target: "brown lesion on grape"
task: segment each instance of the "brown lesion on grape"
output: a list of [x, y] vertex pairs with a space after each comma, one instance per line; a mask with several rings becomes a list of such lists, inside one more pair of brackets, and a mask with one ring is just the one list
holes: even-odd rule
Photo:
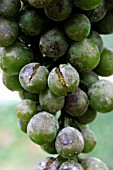
[[50, 167], [54, 160], [55, 159], [51, 159], [47, 162], [45, 170], [49, 170]]
[[39, 62], [37, 65], [36, 63], [36, 65], [32, 67], [32, 73], [29, 79], [29, 83], [30, 83], [32, 79], [35, 75], [36, 73], [37, 75], [37, 71], [40, 66]]
[[55, 70], [57, 75], [58, 75], [60, 81], [63, 87], [67, 88], [67, 92], [68, 92], [68, 88], [65, 81], [63, 76], [59, 69], [57, 67]]

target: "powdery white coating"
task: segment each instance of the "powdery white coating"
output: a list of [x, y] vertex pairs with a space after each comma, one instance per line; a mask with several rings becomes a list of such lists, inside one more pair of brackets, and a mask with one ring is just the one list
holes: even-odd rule
[[48, 163], [53, 161], [55, 159], [51, 157], [52, 158], [48, 157], [46, 158], [40, 162], [37, 170], [44, 170], [48, 167], [47, 166]]
[[91, 40], [87, 38], [84, 39], [84, 40], [80, 42], [76, 42], [72, 43], [72, 44], [69, 49], [67, 55], [69, 61], [73, 66], [74, 67], [80, 72], [88, 72], [94, 69], [98, 64], [100, 60], [100, 55], [99, 50], [95, 43]]
[[52, 1], [52, 2], [48, 7], [44, 9], [47, 16], [51, 19], [57, 21], [62, 21], [68, 18], [71, 12], [72, 8], [72, 4], [70, 0], [63, 0], [61, 1], [56, 0]]
[[69, 127], [64, 128], [58, 133], [55, 144], [56, 148], [57, 151], [59, 155], [65, 158], [72, 157], [70, 156], [77, 155], [82, 152], [82, 151], [84, 147], [84, 142], [82, 134], [76, 129], [72, 127], [68, 126]]
[[58, 96], [66, 96], [68, 92], [69, 93], [74, 92], [78, 86], [79, 84], [79, 75], [75, 68], [74, 68], [69, 64], [61, 64], [59, 67], [59, 69], [55, 67], [50, 73], [48, 77], [48, 84], [50, 91], [57, 95]]
[[81, 159], [81, 163], [85, 170], [109, 170], [105, 163], [100, 160], [100, 159], [92, 157], [88, 157], [90, 158], [85, 158]]
[[55, 116], [52, 115], [47, 112], [43, 112], [45, 111], [41, 112], [40, 112], [32, 117], [29, 123], [28, 122], [27, 132], [32, 141], [33, 141], [38, 144], [41, 145], [52, 142], [55, 138], [58, 130], [59, 129], [59, 125], [58, 121]]
[[35, 102], [31, 100], [27, 99], [23, 100], [17, 105], [16, 110], [18, 118], [22, 119], [23, 120], [29, 121], [31, 117], [37, 113], [37, 107]]
[[60, 170], [84, 170], [81, 164], [74, 162], [76, 161], [71, 160], [69, 161], [67, 161], [63, 163], [62, 164], [59, 169]]
[[64, 80], [69, 92], [71, 92], [75, 91], [76, 87], [77, 88], [79, 84], [79, 75], [76, 69], [69, 64], [61, 64], [59, 67], [61, 73], [64, 79]]
[[41, 52], [47, 56], [55, 59], [56, 58], [62, 57], [66, 52], [68, 47], [68, 44], [67, 39], [64, 33], [58, 28], [54, 28], [50, 30], [45, 32], [41, 37], [39, 43], [39, 47]]
[[49, 72], [48, 71], [46, 67], [44, 66], [40, 66], [40, 64], [38, 63], [32, 63], [25, 65], [21, 70], [19, 76], [19, 80], [20, 82], [22, 87], [27, 91], [33, 93], [38, 93], [43, 90], [47, 87], [47, 80]]
[[51, 164], [49, 168], [49, 170], [58, 170], [60, 165], [60, 163], [59, 158], [56, 158]]
[[71, 115], [72, 116], [80, 116], [84, 114], [88, 108], [89, 102], [88, 98], [85, 92], [83, 91], [79, 88], [77, 88], [75, 92], [72, 93], [67, 95], [65, 99], [65, 107], [64, 107], [67, 113]]
[[50, 113], [54, 113], [60, 110], [61, 110], [64, 105], [65, 98], [63, 97], [65, 96], [57, 96], [52, 93], [51, 92], [48, 88], [47, 90], [40, 92], [39, 96], [39, 100], [40, 104], [44, 110], [50, 112]]
[[100, 80], [98, 81], [92, 85], [90, 87], [88, 91], [88, 92], [90, 103], [94, 110], [95, 109], [97, 111], [104, 113], [108, 112], [113, 110], [113, 83], [107, 80]]
[[0, 47], [7, 47], [14, 43], [15, 39], [16, 40], [18, 32], [18, 26], [16, 22], [14, 21], [8, 21], [10, 20], [3, 18], [1, 15], [0, 17]]
[[51, 92], [58, 96], [66, 96], [67, 94], [67, 87], [63, 86], [61, 81], [60, 80], [60, 79], [57, 73], [56, 74], [56, 69], [57, 69], [55, 66], [54, 70], [53, 68], [49, 74], [48, 79], [48, 86]]

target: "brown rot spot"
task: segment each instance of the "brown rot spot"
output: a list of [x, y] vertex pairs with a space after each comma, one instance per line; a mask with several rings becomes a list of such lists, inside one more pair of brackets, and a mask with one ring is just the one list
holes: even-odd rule
[[34, 76], [37, 72], [37, 71], [40, 66], [40, 64], [37, 64], [33, 66], [32, 69], [32, 74], [30, 75], [29, 82], [31, 81]]
[[[57, 75], [58, 75], [60, 81], [63, 87], [67, 87], [68, 88], [66, 85], [66, 83], [62, 74], [58, 68], [55, 69]], [[68, 92], [68, 89], [67, 90]]]

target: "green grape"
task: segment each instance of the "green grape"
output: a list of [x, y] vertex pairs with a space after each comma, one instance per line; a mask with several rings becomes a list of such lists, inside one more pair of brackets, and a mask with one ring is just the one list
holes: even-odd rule
[[82, 158], [78, 155], [91, 152], [96, 147], [96, 138], [94, 134], [89, 128], [88, 124], [95, 120], [97, 112], [107, 113], [108, 112], [113, 111], [113, 83], [106, 80], [99, 80], [99, 76], [109, 76], [113, 74], [112, 50], [105, 48], [100, 34], [111, 34], [113, 31], [113, 0], [49, 0], [0, 0], [0, 66], [3, 71], [2, 79], [5, 86], [12, 91], [19, 91], [19, 95], [22, 100], [16, 107], [19, 128], [36, 144], [40, 145], [41, 149], [50, 154], [57, 154], [57, 157], [48, 157], [40, 162], [37, 170], [108, 170], [108, 167], [99, 159], [91, 157]]
[[43, 145], [41, 145], [41, 148], [46, 152], [50, 154], [57, 154], [57, 152], [55, 146], [55, 140], [51, 142]]
[[22, 10], [19, 15], [19, 26], [24, 33], [28, 35], [34, 36], [38, 35], [45, 30], [48, 23], [47, 21], [48, 21], [46, 17], [42, 15], [40, 11], [39, 13], [36, 9], [35, 11], [34, 8], [29, 8], [28, 6], [28, 10], [26, 7], [25, 10]]
[[21, 0], [13, 0], [13, 2], [12, 4], [12, 0], [1, 0], [0, 3], [0, 15], [2, 15], [2, 16], [7, 18], [8, 17], [9, 18], [17, 16], [19, 12], [21, 6], [20, 1]]
[[94, 42], [87, 38], [85, 39], [84, 40], [80, 42], [76, 42], [72, 43], [72, 44], [69, 49], [68, 52], [67, 56], [69, 61], [72, 65], [74, 67], [80, 72], [88, 72], [94, 69], [98, 64], [100, 60], [100, 54], [97, 46]]
[[49, 5], [52, 1], [53, 0], [28, 0], [28, 1], [33, 7], [38, 8], [43, 8]]
[[84, 124], [88, 124], [95, 120], [96, 116], [97, 116], [97, 112], [89, 105], [89, 106], [86, 112], [82, 115], [78, 117], [76, 117], [77, 121], [81, 124], [86, 125]]
[[14, 21], [13, 21], [6, 19], [1, 16], [0, 17], [0, 47], [6, 47], [14, 43], [14, 42], [17, 38], [18, 34], [18, 24]]
[[70, 114], [72, 116], [79, 116], [83, 115], [86, 111], [88, 107], [89, 103], [88, 98], [85, 92], [83, 91], [79, 88], [77, 88], [75, 92], [72, 93], [67, 95], [65, 100], [65, 104], [64, 108], [68, 114]]
[[71, 157], [75, 155], [75, 156], [81, 153], [84, 147], [84, 142], [82, 134], [76, 129], [72, 127], [68, 126], [68, 127], [62, 129], [58, 134], [56, 138], [56, 142], [55, 143], [56, 149], [59, 155], [65, 158], [67, 158]]
[[88, 157], [90, 158], [85, 158], [81, 159], [81, 163], [85, 170], [88, 170], [86, 169], [91, 170], [108, 170], [108, 168], [105, 163], [100, 160], [100, 159], [92, 157]]
[[62, 21], [68, 18], [71, 13], [72, 8], [72, 4], [71, 0], [61, 0], [63, 1], [54, 0], [54, 2], [53, 0], [49, 6], [45, 8], [45, 12], [48, 17], [53, 20], [58, 21]]
[[96, 46], [97, 45], [100, 52], [101, 54], [103, 50], [103, 41], [100, 35], [98, 35], [100, 34], [95, 31], [91, 31], [89, 36], [87, 37], [90, 39], [95, 42]]
[[72, 169], [79, 170], [84, 170], [81, 164], [77, 163], [74, 161], [72, 160], [70, 160], [65, 162], [60, 166], [59, 170], [74, 170]]
[[107, 80], [100, 80], [98, 81], [92, 85], [90, 87], [88, 91], [89, 98], [90, 104], [94, 110], [99, 111], [97, 112], [105, 113], [109, 112], [113, 110], [113, 89], [112, 91], [113, 87], [113, 83]]
[[112, 21], [113, 19], [113, 11], [111, 11], [107, 12], [107, 13], [103, 19], [95, 23], [94, 28], [98, 33], [103, 34], [109, 34], [113, 33]]
[[23, 100], [17, 105], [16, 110], [18, 118], [23, 119], [21, 120], [29, 121], [31, 118], [32, 117], [37, 113], [37, 107], [35, 102], [31, 100], [27, 99], [26, 99], [24, 100]]
[[39, 103], [39, 94], [35, 93], [31, 93], [23, 89], [19, 92], [19, 94], [20, 98], [24, 100], [25, 99], [29, 99], [35, 101], [37, 103]]
[[93, 71], [80, 73], [80, 83], [79, 87], [85, 92], [87, 93], [90, 86], [95, 83], [99, 80], [99, 76], [94, 72], [94, 69]]
[[100, 56], [100, 61], [96, 68], [93, 70], [99, 75], [105, 77], [113, 75], [113, 50], [112, 50], [105, 48], [104, 49]]
[[101, 4], [102, 0], [92, 0], [94, 1], [90, 0], [88, 1], [86, 0], [73, 0], [74, 4], [80, 8], [84, 10], [89, 10], [94, 9]]
[[3, 83], [9, 90], [14, 91], [21, 91], [23, 89], [21, 85], [20, 84], [19, 79], [19, 75], [13, 75], [11, 76], [7, 74], [4, 72], [3, 71], [2, 78]]
[[44, 33], [41, 37], [39, 42], [39, 46], [41, 51], [43, 55], [53, 58], [57, 58], [61, 57], [66, 53], [68, 46], [67, 38], [66, 37], [64, 33], [58, 28], [53, 28], [55, 29], [52, 29]]
[[99, 6], [92, 10], [88, 11], [85, 13], [88, 18], [89, 18], [91, 22], [97, 22], [104, 18], [104, 16], [105, 16], [107, 12], [107, 8], [104, 0], [103, 0], [101, 4]]
[[47, 90], [40, 92], [39, 97], [39, 102], [42, 108], [46, 111], [50, 112], [51, 113], [55, 113], [60, 110], [61, 110], [64, 104], [65, 99], [64, 96], [57, 96], [52, 93], [48, 88]]
[[3, 49], [1, 63], [1, 67], [3, 70], [5, 72], [10, 75], [18, 75], [23, 66], [29, 63], [33, 60], [33, 53], [30, 49], [29, 51], [29, 48], [25, 46], [25, 44], [18, 42], [13, 43], [11, 46], [9, 46]]
[[25, 65], [21, 70], [19, 76], [19, 80], [22, 87], [27, 91], [33, 93], [38, 93], [43, 90], [46, 89], [47, 85], [47, 80], [49, 72], [48, 71], [46, 67], [44, 66], [40, 66], [40, 64], [38, 63], [32, 63]]
[[58, 121], [55, 117], [55, 116], [52, 115], [47, 112], [43, 111], [44, 112], [39, 112], [39, 113], [33, 116], [28, 124], [27, 128], [27, 132], [31, 140], [35, 143], [41, 145], [52, 142], [55, 138], [57, 134], [58, 128], [59, 130], [59, 125]]
[[93, 134], [93, 130], [92, 132], [89, 128], [82, 128], [81, 132], [82, 132], [83, 137], [84, 141], [84, 148], [82, 152], [85, 153], [89, 153], [90, 152], [95, 148], [96, 144], [96, 137], [94, 133]]
[[22, 132], [27, 133], [27, 126], [29, 121], [21, 120], [23, 119], [18, 119], [18, 125]]
[[52, 69], [48, 77], [48, 86], [51, 92], [58, 96], [66, 96], [68, 92], [69, 93], [74, 92], [77, 87], [78, 87], [79, 83], [79, 75], [77, 71], [69, 64], [61, 64], [58, 68], [54, 67], [56, 68]]
[[85, 15], [81, 14], [75, 14], [77, 15], [72, 15], [67, 21], [65, 24], [65, 32], [69, 38], [75, 41], [81, 41], [86, 38], [89, 34], [90, 33], [91, 25], [89, 20]]

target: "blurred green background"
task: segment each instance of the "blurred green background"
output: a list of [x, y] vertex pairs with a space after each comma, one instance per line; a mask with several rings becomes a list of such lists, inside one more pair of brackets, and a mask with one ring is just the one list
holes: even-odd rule
[[[18, 126], [18, 122], [15, 109], [18, 102], [18, 100], [2, 100], [3, 95], [0, 95], [0, 170], [36, 170], [38, 166], [39, 161], [48, 155], [40, 149], [40, 147], [32, 142], [28, 137], [28, 136], [19, 130]], [[96, 119], [93, 123], [90, 124], [91, 129], [93, 130], [96, 135], [97, 139], [97, 145], [93, 152], [89, 153], [88, 155], [99, 158], [105, 162], [108, 166], [110, 170], [113, 170], [113, 112], [105, 114], [98, 113], [98, 115]], [[113, 35], [109, 35], [107, 36], [103, 36], [104, 44], [107, 47], [113, 48]], [[110, 77], [111, 81], [113, 81], [113, 77]], [[4, 92], [0, 89], [0, 94]], [[4, 95], [8, 95], [5, 92]], [[12, 95], [14, 94], [12, 91]]]

